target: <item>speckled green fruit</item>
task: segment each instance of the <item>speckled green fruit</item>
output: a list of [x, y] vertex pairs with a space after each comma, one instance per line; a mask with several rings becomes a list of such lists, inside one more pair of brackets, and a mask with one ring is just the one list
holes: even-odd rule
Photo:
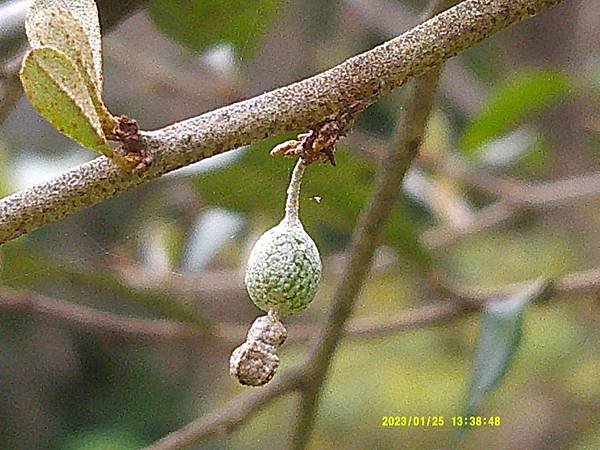
[[265, 311], [273, 310], [283, 316], [294, 314], [305, 309], [314, 298], [321, 276], [321, 262], [318, 250], [314, 242], [298, 222], [292, 224], [284, 219], [281, 223], [263, 234], [256, 243], [250, 255], [245, 276], [245, 283], [251, 300], [261, 309]]

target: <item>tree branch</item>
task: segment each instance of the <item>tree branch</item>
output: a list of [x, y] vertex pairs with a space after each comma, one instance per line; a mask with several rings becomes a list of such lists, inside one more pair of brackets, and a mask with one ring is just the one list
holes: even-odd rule
[[139, 340], [174, 340], [205, 337], [211, 336], [206, 330], [188, 323], [166, 320], [132, 318], [98, 310], [87, 306], [65, 302], [32, 292], [18, 291], [3, 287], [0, 291], [0, 311], [31, 315], [36, 318], [48, 319], [71, 328], [106, 336]]
[[505, 199], [511, 203], [525, 205], [529, 204], [534, 205], [559, 206], [576, 199], [600, 194], [600, 173], [596, 172], [553, 181], [539, 182], [534, 184], [496, 175], [484, 169], [472, 167], [459, 158], [454, 157], [440, 158], [431, 157], [427, 159], [420, 159], [419, 163], [425, 167], [441, 172], [447, 176], [463, 183], [472, 185], [485, 192]]
[[472, 46], [493, 34], [517, 22], [558, 4], [563, 0], [467, 0], [398, 37], [316, 76], [245, 101], [228, 106], [156, 131], [143, 133], [143, 140], [157, 160], [149, 170], [140, 174], [128, 174], [120, 170], [110, 161], [102, 157], [77, 167], [49, 181], [12, 195], [0, 201], [0, 244], [115, 196], [178, 168], [255, 141], [292, 130], [310, 127], [331, 115], [342, 113], [358, 102], [365, 108], [378, 97], [403, 84], [409, 79], [422, 74], [459, 52]]
[[168, 450], [185, 448], [192, 445], [196, 445], [210, 436], [227, 434], [242, 424], [244, 420], [278, 397], [296, 390], [305, 379], [302, 365], [288, 370], [265, 388], [254, 388], [251, 393], [238, 396], [224, 406], [220, 411], [208, 414], [159, 440], [145, 450]]

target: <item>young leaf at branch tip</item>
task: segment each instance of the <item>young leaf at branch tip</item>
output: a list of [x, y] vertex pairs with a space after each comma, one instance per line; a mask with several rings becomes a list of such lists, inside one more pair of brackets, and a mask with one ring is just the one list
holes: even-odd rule
[[90, 95], [101, 122], [104, 133], [108, 134], [114, 129], [116, 122], [105, 106], [101, 99], [102, 85], [102, 68], [96, 66], [95, 56], [86, 33], [81, 23], [68, 11], [56, 6], [51, 6], [42, 10], [30, 10], [26, 20], [26, 28], [30, 43], [35, 48], [42, 46], [52, 47], [64, 53], [75, 65], [84, 79], [86, 87]]
[[106, 142], [100, 121], [82, 76], [73, 63], [65, 54], [51, 47], [40, 47], [32, 49], [28, 52], [23, 62], [20, 75], [24, 90], [31, 103], [55, 128], [87, 148], [103, 154], [112, 158], [114, 152]]
[[[45, 46], [54, 48], [64, 53], [74, 64], [82, 76], [99, 118], [105, 135], [109, 135], [116, 125], [116, 120], [107, 109], [102, 100], [102, 61], [99, 24], [96, 7], [94, 1], [74, 2], [64, 1], [52, 2], [37, 0], [32, 3], [26, 18], [26, 30], [30, 44], [34, 48]], [[72, 15], [71, 10], [79, 16]]]
[[[71, 16], [78, 21], [83, 30], [83, 32], [87, 37], [87, 46], [91, 49], [94, 69], [95, 73], [93, 77], [96, 83], [100, 97], [102, 93], [102, 59], [101, 36], [98, 12], [97, 6], [95, 0], [33, 0], [29, 8], [26, 20], [26, 29], [28, 38], [32, 47], [36, 47], [34, 40], [36, 39], [35, 35], [38, 31], [30, 27], [32, 23], [39, 14], [42, 19], [49, 17], [47, 12], [53, 7], [57, 8], [63, 11], [68, 11]], [[48, 27], [56, 26], [53, 24], [49, 24]], [[39, 44], [42, 45], [53, 45], [49, 44]]]

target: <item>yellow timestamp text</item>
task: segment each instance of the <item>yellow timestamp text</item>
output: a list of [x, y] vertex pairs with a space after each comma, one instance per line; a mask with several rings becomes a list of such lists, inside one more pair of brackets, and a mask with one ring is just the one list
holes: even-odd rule
[[381, 427], [408, 427], [429, 428], [449, 426], [454, 427], [497, 427], [501, 425], [502, 421], [500, 416], [453, 416], [449, 417], [428, 415], [424, 416], [414, 415], [401, 416], [397, 415], [385, 415], [381, 417]]

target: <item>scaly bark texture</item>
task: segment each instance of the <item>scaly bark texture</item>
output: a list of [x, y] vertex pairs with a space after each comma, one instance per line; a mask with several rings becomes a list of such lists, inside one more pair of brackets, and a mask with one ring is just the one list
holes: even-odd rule
[[143, 183], [176, 169], [209, 157], [270, 136], [315, 125], [330, 115], [341, 114], [357, 104], [366, 107], [378, 97], [403, 84], [407, 79], [420, 75], [458, 53], [470, 47], [502, 29], [560, 3], [563, 0], [467, 0], [427, 21], [402, 35], [318, 75], [256, 97], [172, 125], [156, 131], [143, 133], [144, 141], [155, 157], [155, 162], [149, 170], [140, 174], [125, 173], [110, 161], [102, 157], [77, 167], [53, 179], [0, 200], [0, 243], [10, 240], [131, 189]]

